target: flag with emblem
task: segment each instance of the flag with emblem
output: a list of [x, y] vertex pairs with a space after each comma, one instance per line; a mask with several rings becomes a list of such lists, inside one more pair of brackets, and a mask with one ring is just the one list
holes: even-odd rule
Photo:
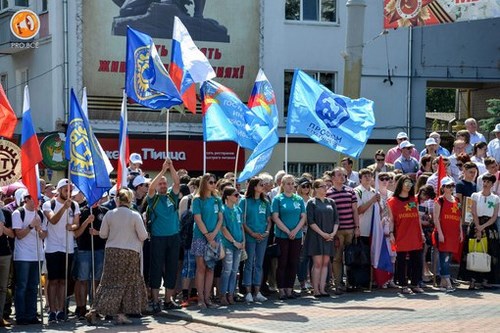
[[258, 143], [251, 137], [251, 129], [245, 117], [249, 111], [248, 107], [241, 101], [235, 93], [228, 88], [212, 80], [205, 81], [201, 88], [203, 119], [203, 133], [205, 142], [216, 141], [232, 141], [244, 148], [254, 150]]
[[329, 148], [344, 154], [357, 158], [365, 146], [375, 124], [375, 119], [373, 111], [373, 102], [364, 98], [354, 100], [344, 96], [333, 93], [306, 73], [296, 68], [293, 79], [288, 107], [287, 134], [299, 134], [308, 136], [313, 140]]
[[93, 133], [90, 124], [77, 99], [73, 89], [71, 89], [70, 104], [70, 113], [68, 122], [67, 136], [65, 148], [65, 154], [66, 158], [69, 162], [69, 178], [75, 185], [85, 196], [90, 206], [97, 202], [111, 187], [110, 179], [107, 173], [106, 166], [96, 138]]
[[173, 106], [182, 104], [182, 99], [168, 72], [165, 68], [157, 51], [155, 44], [150, 36], [128, 27], [127, 32], [126, 66], [125, 85], [125, 89], [127, 96], [143, 106], [153, 109], [169, 108]]
[[25, 86], [24, 90], [23, 113], [21, 143], [21, 159], [22, 181], [35, 204], [35, 207], [38, 207], [38, 199], [40, 195], [40, 189], [38, 169], [38, 165], [42, 160], [42, 155], [31, 114], [29, 91], [28, 86]]
[[14, 133], [17, 122], [17, 117], [10, 104], [8, 100], [4, 90], [0, 83], [0, 137], [12, 138]]
[[173, 80], [182, 97], [184, 104], [192, 113], [196, 113], [196, 83], [200, 83], [215, 77], [216, 75], [208, 60], [205, 56], [194, 43], [189, 33], [179, 18], [175, 16], [174, 21], [172, 44], [171, 61], [169, 70]]
[[242, 182], [252, 177], [260, 172], [268, 163], [272, 155], [274, 146], [278, 143], [279, 139], [278, 130], [278, 113], [274, 91], [264, 72], [260, 69], [257, 76], [251, 95], [248, 102], [248, 106], [251, 112], [247, 115], [247, 121], [250, 126], [252, 136], [258, 144], [245, 164], [245, 166], [238, 179], [238, 182]]

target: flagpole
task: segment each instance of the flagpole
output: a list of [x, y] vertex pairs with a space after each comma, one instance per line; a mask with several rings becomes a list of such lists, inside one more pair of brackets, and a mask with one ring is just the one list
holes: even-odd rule
[[203, 174], [207, 173], [206, 172], [206, 143], [207, 142], [203, 141]]
[[[94, 236], [91, 232], [91, 246], [92, 266], [92, 304], [94, 303], [95, 291], [95, 260], [94, 255], [95, 257], [94, 240]], [[93, 220], [90, 225], [90, 227], [93, 231]], [[92, 212], [93, 208], [91, 206], [90, 208], [90, 212], [93, 216]]]
[[[40, 301], [39, 300], [40, 305], [41, 323], [43, 326], [44, 316], [43, 295], [42, 289], [42, 285], [41, 278], [39, 281], [39, 287], [38, 289]], [[39, 250], [39, 233], [36, 229], [35, 231], [36, 237], [36, 249], [37, 253], [38, 271], [38, 276], [40, 277], [42, 269], [41, 268], [41, 262]], [[36, 214], [38, 214], [38, 207], [35, 213]]]
[[[65, 242], [65, 280], [64, 303], [64, 310], [65, 320], [66, 320], [68, 315], [67, 311], [68, 307], [67, 304], [68, 298], [67, 294], [68, 290], [68, 279], [69, 253], [69, 239], [67, 227], [69, 219], [70, 211], [71, 207], [66, 211]], [[69, 198], [71, 201], [71, 181], [69, 180], [71, 173], [70, 167], [70, 163], [68, 163], [68, 175], [67, 196], [68, 196], [66, 200]]]
[[166, 158], [168, 158], [169, 148], [169, 122], [170, 108], [167, 108], [166, 119]]
[[239, 155], [240, 150], [240, 146], [238, 143], [236, 154], [235, 164], [234, 181], [234, 186], [236, 189], [237, 175], [237, 170]]
[[285, 171], [288, 175], [288, 134], [286, 134], [285, 137]]

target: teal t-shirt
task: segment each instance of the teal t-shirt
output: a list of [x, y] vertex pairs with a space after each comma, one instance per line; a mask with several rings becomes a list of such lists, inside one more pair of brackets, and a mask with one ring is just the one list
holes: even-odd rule
[[[246, 211], [246, 216], [247, 217], [243, 217], [243, 222], [253, 231], [257, 233], [262, 234], [266, 231], [268, 218], [271, 214], [271, 206], [269, 202], [260, 199], [248, 198], [242, 198], [239, 205], [242, 211], [244, 216]], [[256, 242], [255, 238], [246, 233], [246, 242]]]
[[[290, 197], [285, 196], [282, 192], [273, 199], [272, 206], [272, 213], [278, 213], [281, 220], [287, 227], [290, 230], [294, 229], [298, 224], [300, 220], [300, 215], [305, 212], [305, 207], [304, 202], [302, 198], [296, 194], [294, 194]], [[288, 236], [275, 225], [275, 236], [279, 238], [288, 238]], [[296, 239], [302, 238], [302, 229], [296, 235]]]
[[[218, 215], [222, 210], [222, 204], [220, 199], [216, 197], [212, 196], [205, 199], [201, 199], [200, 197], [195, 197], [193, 201], [192, 206], [193, 215], [201, 215], [201, 218], [206, 227], [208, 232], [212, 232], [215, 228], [217, 224], [218, 220]], [[202, 238], [203, 235], [194, 221], [193, 238]]]
[[[223, 226], [225, 226], [236, 242], [243, 242], [242, 219], [242, 212], [240, 208], [236, 205], [230, 208], [224, 204], [222, 208], [223, 214]], [[223, 243], [226, 248], [228, 247], [232, 249], [232, 250], [236, 250], [236, 247], [223, 236]]]
[[152, 216], [151, 231], [151, 236], [170, 236], [179, 233], [179, 228], [178, 206], [179, 198], [178, 194], [174, 194], [172, 189], [170, 188], [167, 195], [156, 194], [152, 197], [147, 197], [148, 206], [152, 209], [155, 199], [159, 200], [155, 206]]

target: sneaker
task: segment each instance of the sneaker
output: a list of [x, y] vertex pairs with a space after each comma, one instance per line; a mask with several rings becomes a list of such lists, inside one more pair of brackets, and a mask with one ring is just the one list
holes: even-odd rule
[[420, 287], [414, 287], [416, 288], [412, 288], [412, 291], [415, 293], [424, 293], [424, 290]]
[[390, 288], [395, 289], [399, 287], [395, 284], [395, 282], [391, 280], [387, 283], [387, 287]]
[[409, 287], [403, 287], [401, 290], [401, 294], [413, 294], [412, 288], [411, 290]]
[[254, 301], [254, 300], [251, 293], [247, 293], [247, 295], [245, 297], [245, 301], [248, 303], [253, 303]]
[[56, 318], [58, 322], [61, 322], [66, 321], [67, 318], [66, 317], [63, 311], [59, 311], [58, 313], [57, 311]]
[[57, 320], [56, 313], [54, 312], [50, 312], [48, 318], [48, 323], [53, 323], [57, 322]]
[[177, 310], [183, 308], [180, 305], [173, 301], [172, 301], [164, 303], [164, 307], [163, 305], [164, 310]]
[[254, 298], [255, 301], [258, 302], [266, 302], [267, 300], [267, 298], [265, 297], [259, 292]]
[[309, 289], [313, 289], [312, 285], [308, 282], [305, 283], [305, 288], [311, 290]]
[[449, 293], [454, 292], [456, 290], [453, 286], [449, 286], [447, 287], [446, 288], [446, 292]]
[[160, 303], [158, 301], [157, 303], [153, 303], [152, 306], [152, 313], [155, 314], [160, 313], [161, 311]]

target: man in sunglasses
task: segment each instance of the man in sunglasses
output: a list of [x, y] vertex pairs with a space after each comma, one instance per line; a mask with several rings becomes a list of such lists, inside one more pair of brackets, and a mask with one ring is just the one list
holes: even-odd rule
[[[419, 168], [419, 164], [418, 160], [411, 155], [412, 151], [416, 151], [413, 144], [408, 141], [404, 141], [398, 146], [401, 151], [401, 156], [397, 158], [394, 164], [395, 169], [399, 169], [406, 175], [410, 176], [414, 181], [416, 177], [416, 173]], [[386, 159], [387, 162], [387, 156]]]
[[375, 159], [375, 163], [372, 164], [366, 167], [373, 173], [388, 172], [390, 172], [394, 171], [394, 165], [389, 163], [386, 163], [385, 159], [386, 157], [384, 150], [380, 149], [376, 151], [374, 159]]
[[[385, 161], [388, 163], [395, 164], [395, 161], [402, 155], [402, 151], [400, 147], [400, 144], [405, 141], [408, 141], [408, 136], [405, 132], [401, 132], [399, 133], [398, 133], [396, 138], [397, 144], [396, 146], [390, 149], [387, 153]], [[419, 153], [413, 146], [413, 148], [410, 155], [418, 161], [420, 157]]]
[[454, 182], [458, 182], [463, 172], [460, 167], [463, 167], [463, 162], [458, 162], [457, 158], [461, 153], [465, 153], [466, 149], [466, 144], [463, 140], [459, 139], [458, 139], [454, 141], [453, 148], [453, 154], [448, 157], [449, 158], [450, 166], [450, 171], [452, 178], [456, 181]]

